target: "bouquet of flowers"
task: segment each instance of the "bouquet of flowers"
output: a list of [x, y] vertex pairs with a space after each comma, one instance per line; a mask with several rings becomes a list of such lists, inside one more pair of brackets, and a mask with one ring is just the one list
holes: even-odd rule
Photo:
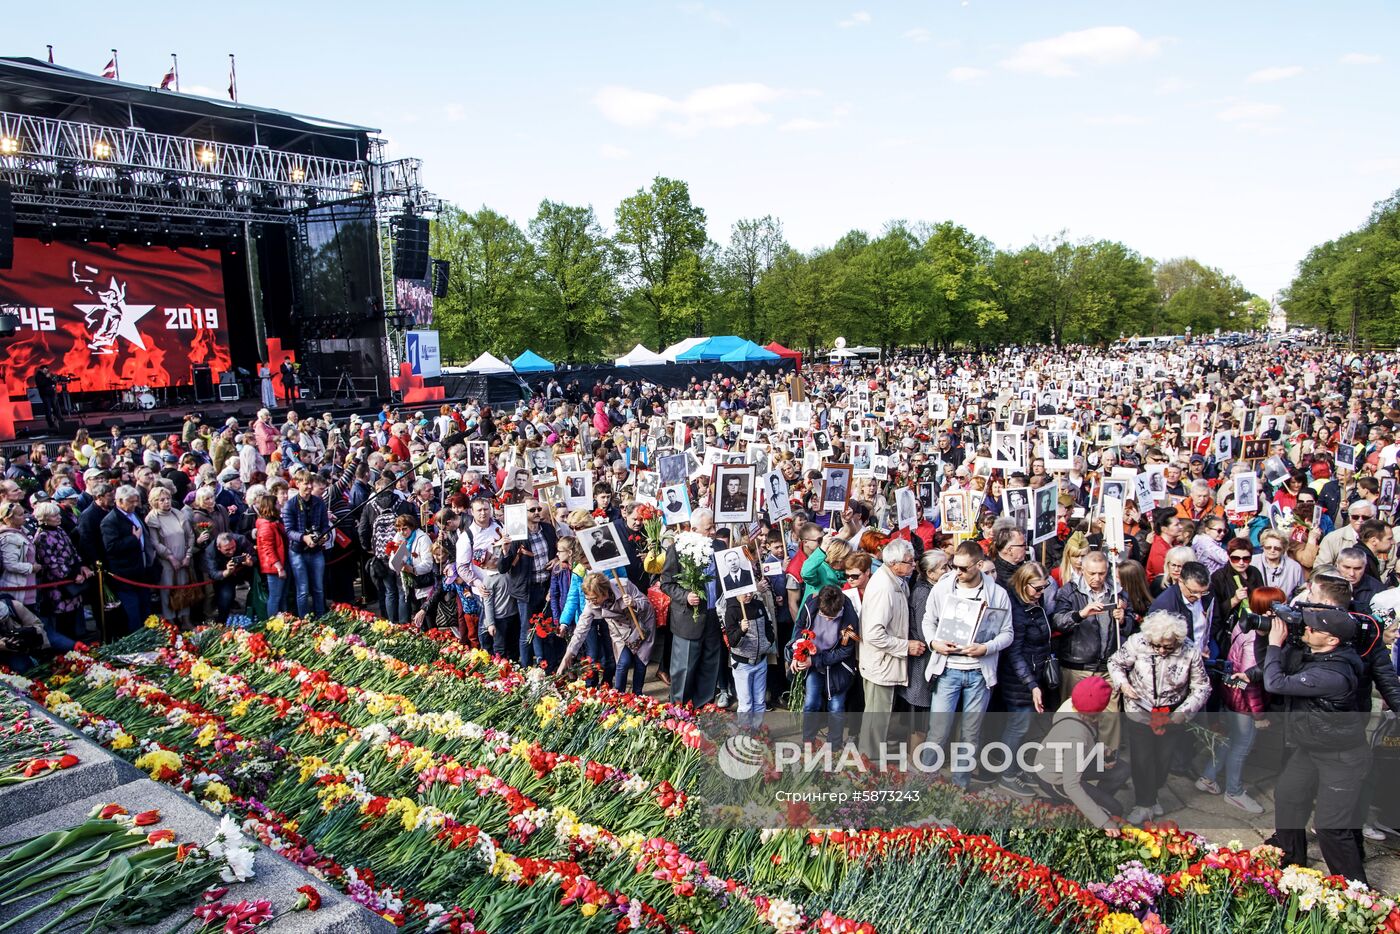
[[817, 650], [814, 631], [805, 628], [793, 646], [792, 659], [794, 663], [794, 672], [790, 688], [787, 709], [794, 713], [802, 711], [805, 699], [805, 682], [808, 675], [811, 658]]
[[708, 536], [692, 531], [682, 533], [677, 537], [675, 545], [680, 567], [677, 582], [685, 589], [700, 596], [705, 596], [706, 585], [712, 578], [708, 572], [709, 567], [713, 559], [713, 542]]
[[664, 523], [658, 509], [646, 504], [640, 504], [636, 510], [643, 523], [643, 533], [646, 543], [646, 551], [643, 561], [643, 567], [646, 572], [653, 574], [659, 573], [664, 565], [664, 545], [663, 541]]
[[559, 633], [558, 624], [552, 614], [546, 611], [542, 611], [531, 615], [530, 623], [536, 636], [542, 639]]

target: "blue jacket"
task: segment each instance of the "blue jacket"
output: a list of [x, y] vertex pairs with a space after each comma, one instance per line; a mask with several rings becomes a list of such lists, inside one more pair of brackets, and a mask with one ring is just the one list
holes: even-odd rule
[[290, 550], [294, 553], [305, 553], [309, 550], [302, 540], [303, 534], [314, 533], [328, 536], [330, 529], [328, 509], [324, 501], [317, 495], [304, 496], [300, 494], [293, 498], [289, 498], [282, 510], [282, 517], [288, 538]]
[[1008, 709], [1025, 709], [1033, 706], [1031, 689], [1040, 686], [1040, 676], [1051, 651], [1051, 637], [1052, 627], [1047, 613], [1039, 602], [1023, 603], [1012, 590], [1008, 590], [1012, 612], [1013, 644], [999, 654], [997, 689]]
[[552, 575], [550, 584], [549, 601], [552, 615], [563, 626], [572, 626], [576, 620], [581, 609], [582, 593], [582, 577], [574, 572], [573, 568], [563, 568]]

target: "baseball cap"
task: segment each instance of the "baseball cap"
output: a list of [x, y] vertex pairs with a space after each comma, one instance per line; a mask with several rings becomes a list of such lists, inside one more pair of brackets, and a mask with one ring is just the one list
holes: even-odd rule
[[1306, 609], [1303, 617], [1305, 625], [1317, 632], [1327, 632], [1337, 637], [1341, 642], [1346, 643], [1355, 639], [1357, 631], [1356, 623], [1347, 611], [1331, 608]]

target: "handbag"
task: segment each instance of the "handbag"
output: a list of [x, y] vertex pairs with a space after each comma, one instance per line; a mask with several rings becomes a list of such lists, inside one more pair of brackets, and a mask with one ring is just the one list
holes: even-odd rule
[[1046, 688], [1053, 690], [1060, 689], [1062, 682], [1062, 671], [1060, 661], [1056, 655], [1050, 654], [1043, 665], [1040, 679]]
[[661, 588], [657, 582], [651, 586], [646, 593], [647, 598], [654, 610], [656, 621], [656, 626], [659, 628], [668, 626], [669, 620], [669, 615], [671, 604], [671, 598]]

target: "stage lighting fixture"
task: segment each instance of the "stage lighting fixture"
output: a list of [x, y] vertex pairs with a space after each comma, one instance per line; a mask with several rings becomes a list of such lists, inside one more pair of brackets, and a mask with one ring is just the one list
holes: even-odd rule
[[43, 245], [47, 246], [52, 244], [54, 240], [54, 234], [53, 230], [46, 227], [39, 232], [38, 237], [39, 240]]
[[298, 166], [291, 169], [289, 176], [291, 181], [295, 183], [299, 183], [303, 181], [305, 177], [305, 170]]
[[234, 205], [237, 200], [239, 192], [237, 183], [229, 179], [225, 179], [220, 182], [220, 189], [225, 203], [231, 206]]
[[315, 209], [319, 204], [319, 195], [314, 189], [306, 188], [303, 192], [303, 198], [308, 209]]
[[280, 207], [280, 198], [278, 193], [277, 186], [271, 183], [263, 183], [261, 187], [260, 200], [264, 206], [270, 209], [275, 209]]
[[73, 190], [78, 189], [78, 182], [76, 168], [71, 164], [65, 164], [60, 168], [59, 178], [62, 186]]
[[43, 211], [43, 222], [46, 227], [55, 229], [58, 225], [59, 215], [56, 209], [50, 208]]
[[350, 187], [352, 194], [359, 195], [363, 190], [363, 181], [357, 178], [352, 181]]
[[102, 139], [97, 139], [93, 145], [93, 156], [98, 159], [105, 160], [112, 156], [112, 148], [109, 142]]
[[108, 246], [115, 250], [118, 249], [120, 241], [120, 231], [114, 228], [107, 230], [105, 240]]
[[91, 240], [91, 230], [85, 226], [79, 228], [77, 235], [79, 242], [86, 244]]
[[17, 154], [19, 150], [19, 142], [17, 138], [6, 136], [0, 137], [0, 155], [4, 155], [8, 156]]
[[132, 195], [135, 189], [135, 184], [133, 176], [131, 172], [125, 169], [117, 170], [116, 177], [117, 188], [121, 195], [129, 197]]
[[200, 164], [206, 167], [213, 165], [216, 159], [215, 151], [211, 148], [206, 146], [198, 149], [198, 157]]
[[168, 173], [163, 176], [163, 187], [167, 196], [173, 200], [177, 200], [181, 197], [182, 189], [179, 178], [172, 174]]
[[97, 212], [94, 217], [95, 225], [99, 230], [106, 229], [107, 225], [107, 215], [101, 212]]
[[196, 225], [195, 234], [197, 245], [202, 249], [210, 249], [210, 237], [208, 229], [202, 221]]

